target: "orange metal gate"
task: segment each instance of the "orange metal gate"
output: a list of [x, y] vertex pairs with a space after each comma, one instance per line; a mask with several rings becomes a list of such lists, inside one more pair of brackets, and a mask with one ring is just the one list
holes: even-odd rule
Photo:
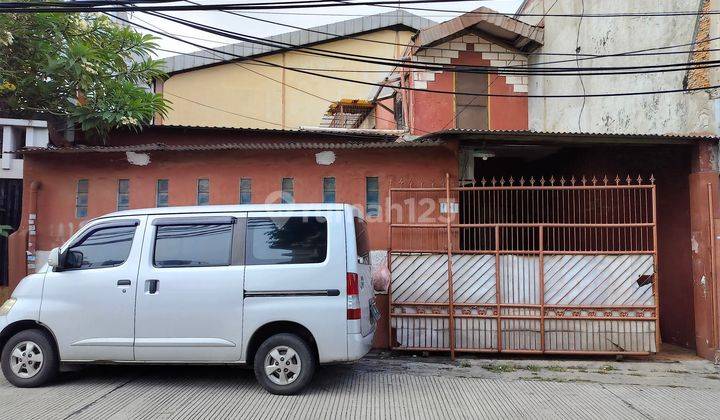
[[657, 235], [654, 179], [630, 178], [621, 179], [531, 178], [482, 180], [478, 185], [453, 187], [448, 175], [445, 187], [390, 187], [390, 267], [392, 274], [390, 293], [390, 346], [394, 349], [469, 352], [628, 354], [648, 354], [656, 351], [659, 345], [657, 271]]

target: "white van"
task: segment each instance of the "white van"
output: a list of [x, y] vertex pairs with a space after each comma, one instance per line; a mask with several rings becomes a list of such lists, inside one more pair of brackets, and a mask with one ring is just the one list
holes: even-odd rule
[[61, 363], [150, 363], [251, 364], [259, 383], [272, 394], [295, 394], [308, 384], [317, 364], [357, 361], [370, 350], [379, 313], [374, 302], [366, 224], [357, 208], [343, 204], [286, 204], [157, 208], [113, 213], [90, 221], [60, 248], [52, 249], [47, 263], [38, 273], [27, 276], [0, 309], [0, 338], [2, 372], [11, 383], [22, 388], [42, 385], [56, 376]]

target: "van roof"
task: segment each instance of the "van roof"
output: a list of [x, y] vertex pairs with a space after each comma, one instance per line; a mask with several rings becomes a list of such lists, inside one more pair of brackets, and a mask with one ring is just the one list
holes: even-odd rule
[[170, 214], [205, 213], [239, 212], [262, 211], [283, 211], [314, 210], [334, 210], [353, 209], [353, 205], [338, 203], [306, 203], [302, 204], [258, 204], [236, 205], [216, 205], [194, 206], [182, 206], [153, 208], [135, 209], [115, 212], [101, 216], [100, 218], [127, 216]]

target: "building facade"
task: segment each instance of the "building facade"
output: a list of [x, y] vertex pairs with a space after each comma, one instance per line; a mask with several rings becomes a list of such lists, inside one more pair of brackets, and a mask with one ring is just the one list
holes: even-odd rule
[[[545, 39], [538, 53], [564, 53], [570, 56], [535, 55], [530, 60], [531, 66], [575, 67], [588, 70], [603, 67], [657, 66], [718, 60], [720, 56], [717, 50], [719, 44], [720, 22], [718, 15], [700, 13], [717, 9], [717, 2], [710, 0], [693, 0], [612, 2], [526, 0], [519, 9], [517, 18], [527, 23], [544, 27]], [[616, 97], [557, 98], [531, 98], [529, 125], [531, 130], [544, 131], [607, 133], [702, 134], [718, 134], [720, 129], [718, 90], [708, 87], [720, 85], [720, 75], [716, 69], [707, 67], [688, 70], [652, 72], [647, 68], [615, 75], [595, 76], [533, 76], [529, 88], [530, 93], [541, 95], [611, 93], [638, 91], [678, 90], [672, 93]], [[687, 88], [709, 88], [690, 92], [682, 92]], [[682, 15], [662, 15], [681, 11]], [[608, 14], [627, 14], [608, 18]]]
[[[529, 91], [531, 95], [554, 95], [670, 91], [674, 92], [641, 95], [570, 98], [530, 98], [529, 128], [538, 131], [563, 131], [601, 133], [644, 133], [698, 136], [717, 136], [720, 132], [720, 102], [719, 98], [720, 72], [702, 63], [718, 60], [719, 16], [709, 13], [718, 8], [718, 2], [710, 0], [680, 0], [665, 2], [642, 1], [626, 2], [594, 2], [526, 0], [519, 9], [517, 18], [527, 23], [544, 26], [545, 40], [538, 53], [576, 53], [576, 57], [535, 56], [529, 60], [531, 66], [572, 66], [584, 71], [606, 67], [629, 67], [622, 74], [598, 76], [534, 76], [530, 78]], [[699, 150], [689, 177], [690, 190], [697, 205], [691, 209], [692, 236], [690, 245], [693, 259], [693, 271], [687, 285], [694, 290], [695, 334], [691, 340], [701, 354], [709, 358], [720, 345], [716, 326], [720, 313], [718, 309], [713, 264], [717, 241], [698, 242], [696, 238], [712, 236], [709, 230], [720, 213], [709, 191], [717, 196], [719, 180], [717, 143], [713, 142]], [[625, 16], [608, 17], [603, 15], [620, 13]], [[707, 208], [712, 208], [712, 216], [707, 215]], [[650, 66], [634, 70], [638, 66]]]
[[[35, 120], [25, 120], [5, 118], [0, 118], [0, 127], [2, 131], [2, 138], [0, 142], [2, 153], [0, 161], [0, 226], [5, 226], [6, 235], [19, 227], [21, 214], [21, 207], [23, 184], [24, 161], [18, 151], [26, 147], [45, 147], [49, 144], [47, 122]], [[0, 235], [0, 287], [6, 287], [9, 282], [8, 259], [8, 243], [7, 236]]]
[[[578, 101], [558, 97], [558, 117], [551, 116], [554, 108], [527, 96], [539, 82], [526, 71], [546, 46], [550, 22], [524, 22], [483, 8], [444, 23], [423, 28], [403, 42], [380, 42], [381, 48], [391, 47], [404, 64], [374, 80], [379, 86], [324, 86], [316, 75], [302, 85], [336, 95], [318, 103], [289, 100], [275, 82], [256, 91], [240, 62], [186, 61], [187, 57], [169, 62], [176, 71], [159, 89], [180, 96], [209, 92], [197, 105], [176, 108], [167, 119], [138, 133], [115, 131], [104, 145], [80, 140], [70, 147], [25, 148], [22, 227], [11, 238], [11, 278], [16, 282], [90, 218], [120, 209], [181, 205], [333, 201], [356, 204], [368, 217], [375, 268], [387, 266], [393, 278], [389, 291], [377, 295], [383, 314], [375, 345], [385, 348], [436, 351], [601, 354], [646, 354], [658, 351], [664, 342], [695, 349], [701, 356], [713, 359], [720, 347], [715, 222], [720, 216], [716, 135], [711, 132], [666, 130], [646, 133], [644, 128], [593, 133], [587, 128], [546, 131], [557, 125], [538, 126], [538, 115], [567, 122]], [[398, 37], [398, 21], [380, 22], [357, 33]], [[261, 51], [254, 54], [287, 60], [289, 54], [306, 57], [299, 51]], [[226, 111], [255, 118], [263, 121], [247, 122]], [[247, 88], [251, 102], [236, 93]], [[255, 105], [255, 99], [272, 98], [265, 104]], [[338, 32], [354, 25], [336, 25]], [[367, 42], [344, 39], [335, 43]]]
[[155, 89], [172, 102], [172, 109], [166, 118], [156, 119], [156, 124], [256, 128], [295, 128], [318, 125], [330, 106], [336, 101], [343, 98], [369, 99], [372, 86], [308, 74], [309, 72], [352, 80], [377, 83], [393, 70], [393, 65], [362, 63], [332, 57], [339, 54], [356, 54], [390, 61], [399, 59], [409, 39], [417, 31], [435, 23], [404, 11], [397, 10], [328, 25], [289, 32], [264, 39], [268, 46], [244, 42], [218, 48], [165, 58], [165, 70], [169, 76], [168, 80], [156, 82]]

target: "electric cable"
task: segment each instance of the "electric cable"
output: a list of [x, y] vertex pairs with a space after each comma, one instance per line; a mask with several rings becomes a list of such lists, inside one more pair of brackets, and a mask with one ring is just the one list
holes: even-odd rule
[[[509, 94], [492, 94], [488, 93], [484, 94], [450, 91], [425, 89], [421, 89], [405, 86], [393, 87], [396, 89], [433, 93], [459, 95], [498, 97], [537, 98], [566, 98], [589, 97], [616, 97], [672, 93], [689, 92], [714, 89], [720, 87], [720, 85], [711, 85], [713, 86], [693, 88], [628, 92], [615, 92], [579, 95], [579, 94], [534, 95], [526, 94], [519, 95]], [[180, 37], [172, 36], [168, 37], [205, 50], [211, 50], [223, 54], [233, 56], [242, 60], [249, 60], [292, 71], [304, 74], [312, 75], [323, 78], [342, 81], [370, 86], [385, 87], [386, 85], [378, 83], [350, 79], [303, 70], [292, 67], [257, 59], [250, 58], [237, 54], [210, 48], [185, 40]], [[160, 32], [125, 19], [119, 19], [131, 25], [147, 30], [154, 33]]]

